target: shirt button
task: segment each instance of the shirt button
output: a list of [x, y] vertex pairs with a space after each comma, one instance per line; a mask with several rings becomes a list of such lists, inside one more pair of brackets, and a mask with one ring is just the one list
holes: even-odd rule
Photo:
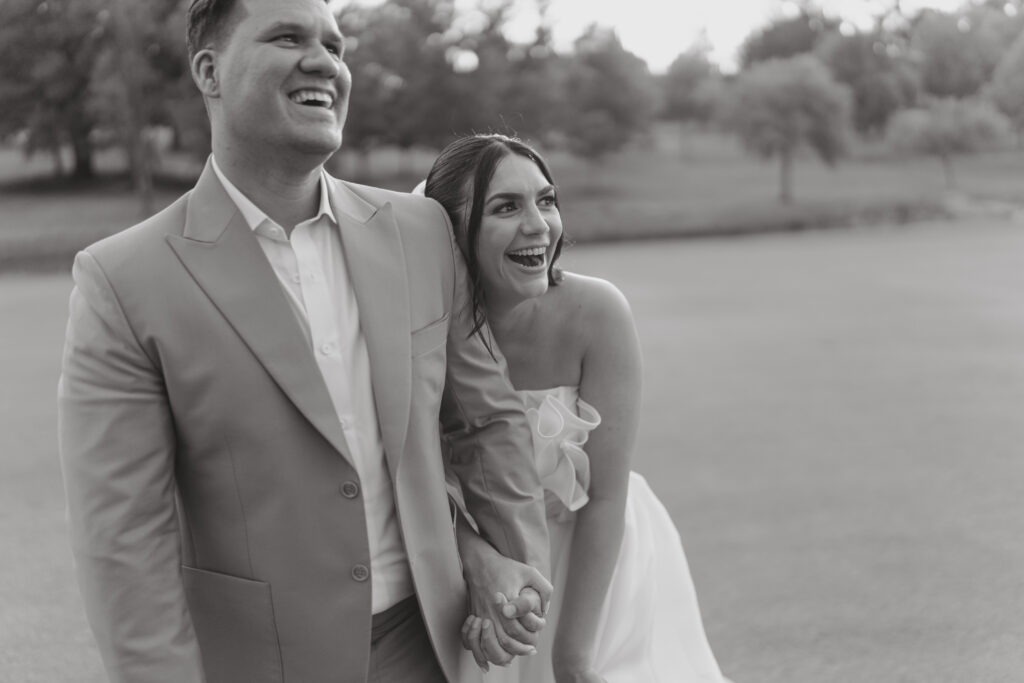
[[358, 582], [364, 582], [369, 578], [370, 572], [366, 565], [358, 564], [352, 568], [351, 574], [353, 579]]
[[346, 481], [341, 485], [340, 489], [343, 496], [349, 499], [355, 499], [359, 494], [359, 487], [354, 481]]
[[335, 348], [334, 344], [330, 342], [326, 342], [320, 346], [320, 350], [323, 355], [329, 355], [333, 352]]
[[291, 278], [293, 282], [297, 284], [301, 282], [301, 277], [298, 273], [294, 273]]

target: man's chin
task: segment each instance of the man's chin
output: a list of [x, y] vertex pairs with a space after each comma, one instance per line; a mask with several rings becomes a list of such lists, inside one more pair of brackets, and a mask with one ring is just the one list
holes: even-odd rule
[[294, 140], [292, 147], [295, 151], [307, 155], [316, 155], [323, 156], [325, 161], [336, 152], [340, 149], [342, 138], [340, 134], [325, 134], [321, 135], [315, 135], [303, 136]]

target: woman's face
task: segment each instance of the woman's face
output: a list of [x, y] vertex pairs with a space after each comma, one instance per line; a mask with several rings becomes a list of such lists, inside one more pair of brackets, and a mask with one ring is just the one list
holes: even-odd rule
[[503, 158], [497, 165], [485, 198], [476, 250], [480, 273], [488, 305], [508, 306], [545, 293], [548, 286], [548, 269], [556, 244], [562, 233], [562, 226], [554, 187], [547, 180], [537, 165], [528, 158], [512, 153]]

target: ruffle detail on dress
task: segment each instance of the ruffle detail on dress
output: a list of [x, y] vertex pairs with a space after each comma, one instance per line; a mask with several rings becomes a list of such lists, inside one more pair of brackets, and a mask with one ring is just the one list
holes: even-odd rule
[[547, 498], [549, 515], [561, 517], [582, 508], [589, 500], [588, 493], [590, 478], [589, 458], [583, 448], [591, 431], [599, 425], [601, 419], [596, 409], [581, 399], [577, 399], [576, 411], [567, 406], [560, 398], [550, 393], [545, 395], [538, 407], [527, 409], [526, 413], [533, 435], [537, 469]]

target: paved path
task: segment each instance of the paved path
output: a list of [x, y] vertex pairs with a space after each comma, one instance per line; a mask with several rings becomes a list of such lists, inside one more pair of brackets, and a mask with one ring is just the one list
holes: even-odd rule
[[[577, 247], [566, 257], [568, 268], [609, 278], [619, 284], [633, 303], [646, 354], [645, 415], [637, 464], [669, 507], [684, 537], [713, 646], [725, 671], [739, 683], [814, 683], [1020, 681], [1024, 668], [1024, 462], [1024, 419], [1024, 226], [992, 224], [833, 231], [751, 238]], [[64, 533], [61, 485], [55, 452], [53, 399], [69, 281], [63, 276], [6, 275], [0, 283], [0, 537], [0, 682], [89, 683], [103, 679], [73, 587]]]

